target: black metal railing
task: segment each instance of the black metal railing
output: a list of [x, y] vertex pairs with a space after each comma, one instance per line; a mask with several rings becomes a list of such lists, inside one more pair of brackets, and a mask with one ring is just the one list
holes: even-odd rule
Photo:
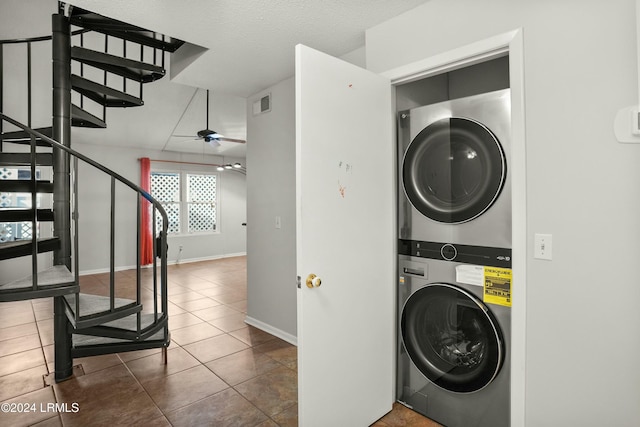
[[[27, 88], [26, 123], [28, 127], [33, 128], [32, 105], [33, 98], [32, 87], [32, 73], [34, 57], [32, 46], [36, 43], [47, 42], [52, 42], [52, 35], [41, 36], [28, 38], [21, 38], [0, 40], [0, 111], [6, 112], [3, 89], [5, 54], [4, 45], [11, 45], [20, 44], [25, 46], [26, 52]], [[151, 55], [152, 56], [150, 64], [157, 65], [163, 68], [165, 67], [165, 50], [157, 47], [150, 47], [153, 53], [145, 55], [145, 45], [138, 43], [122, 39], [122, 57], [127, 58], [127, 43], [133, 43], [139, 46], [139, 61], [144, 62]], [[70, 35], [74, 41], [78, 42], [79, 46], [84, 46], [85, 42], [84, 38], [86, 33], [99, 34], [90, 29], [79, 29], [71, 32]], [[115, 38], [106, 34], [100, 34], [103, 38], [103, 52], [108, 54], [110, 38]], [[108, 85], [108, 78], [112, 73], [103, 69], [103, 75], [101, 84]], [[122, 91], [127, 93], [127, 81], [132, 79], [128, 77], [122, 76]], [[143, 98], [143, 82], [138, 82], [138, 98]], [[80, 108], [85, 108], [85, 95], [79, 94], [79, 100]], [[2, 135], [4, 131], [3, 124], [0, 122], [0, 150], [1, 152], [3, 142]], [[85, 72], [85, 64], [80, 62], [80, 76], [84, 78]], [[106, 122], [106, 106], [100, 106], [102, 113], [102, 120]], [[164, 42], [166, 36], [162, 35], [161, 40]], [[18, 112], [12, 112], [13, 116]]]
[[[30, 135], [32, 206], [33, 211], [32, 222], [32, 230], [36, 229], [38, 219], [36, 203], [37, 184], [36, 179], [36, 140], [43, 142], [55, 150], [60, 150], [73, 158], [72, 184], [73, 190], [72, 207], [74, 226], [73, 261], [76, 284], [79, 279], [80, 254], [78, 236], [78, 219], [79, 215], [78, 200], [78, 160], [110, 176], [110, 226], [109, 309], [98, 314], [102, 322], [109, 321], [109, 314], [115, 319], [119, 309], [115, 304], [115, 230], [116, 226], [115, 217], [116, 202], [115, 193], [115, 185], [119, 183], [137, 193], [136, 234], [137, 249], [136, 272], [136, 305], [141, 305], [142, 273], [141, 245], [142, 227], [142, 212], [147, 202], [151, 205], [151, 227], [154, 240], [152, 268], [153, 298], [153, 322], [142, 327], [141, 311], [137, 311], [136, 332], [115, 334], [114, 337], [130, 339], [142, 339], [157, 332], [160, 326], [164, 326], [166, 335], [168, 333], [167, 254], [167, 239], [168, 217], [160, 202], [139, 186], [110, 169], [88, 157], [5, 115], [0, 112], [0, 122], [6, 122], [21, 129]], [[33, 291], [39, 290], [37, 282], [38, 269], [37, 262], [38, 244], [35, 231], [32, 235], [32, 253]], [[80, 314], [80, 298], [76, 295], [75, 301], [74, 320], [79, 325], [83, 320]], [[162, 230], [157, 230], [157, 215], [162, 216]], [[160, 297], [160, 308], [157, 299], [158, 293]], [[158, 270], [160, 275], [158, 280]]]
[[[21, 38], [0, 40], [0, 111], [5, 111], [3, 87], [4, 75], [4, 57], [5, 53], [4, 46], [18, 44], [24, 45], [26, 49], [27, 85], [27, 117], [27, 125], [32, 128], [32, 102], [33, 98], [32, 87], [32, 71], [33, 59], [32, 47], [34, 43], [49, 42], [52, 40], [52, 35], [41, 36], [28, 38]], [[71, 33], [71, 35], [80, 35], [91, 30], [86, 29], [79, 29]], [[0, 122], [0, 152], [2, 149], [2, 134], [4, 130], [4, 124]]]

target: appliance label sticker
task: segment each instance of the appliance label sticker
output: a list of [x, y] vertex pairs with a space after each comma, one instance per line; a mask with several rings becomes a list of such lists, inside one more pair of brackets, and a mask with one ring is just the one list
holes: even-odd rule
[[478, 286], [484, 286], [485, 281], [484, 272], [485, 267], [474, 265], [457, 265], [456, 268], [456, 281], [459, 283]]
[[484, 283], [483, 302], [488, 303], [511, 307], [512, 273], [511, 269], [494, 267], [484, 267]]

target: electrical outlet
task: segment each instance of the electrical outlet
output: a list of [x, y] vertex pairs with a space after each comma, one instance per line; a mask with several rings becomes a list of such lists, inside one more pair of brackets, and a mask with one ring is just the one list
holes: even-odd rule
[[534, 258], [539, 259], [548, 260], [552, 260], [552, 234], [540, 234], [536, 233], [534, 236]]

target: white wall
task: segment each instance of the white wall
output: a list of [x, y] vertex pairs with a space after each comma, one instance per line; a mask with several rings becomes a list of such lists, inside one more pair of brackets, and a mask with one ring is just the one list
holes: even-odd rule
[[[192, 235], [170, 236], [168, 240], [169, 247], [168, 258], [170, 263], [177, 261], [179, 254], [179, 246], [184, 246], [179, 259], [183, 262], [192, 260], [209, 259], [244, 254], [246, 253], [246, 229], [241, 224], [246, 221], [246, 177], [238, 172], [227, 171], [219, 173], [218, 189], [219, 201], [219, 233], [204, 235]], [[79, 184], [80, 216], [80, 272], [104, 271], [109, 268], [109, 229], [110, 207], [109, 203], [110, 185], [108, 176], [93, 171], [91, 167], [81, 163]], [[144, 157], [155, 159], [205, 163], [221, 163], [223, 159], [213, 156], [193, 155], [117, 147], [106, 147], [74, 141], [72, 148], [100, 162], [136, 184], [140, 184], [140, 166], [137, 158]], [[116, 192], [116, 268], [135, 266], [136, 258], [136, 217], [135, 197], [132, 192], [119, 185]], [[215, 168], [199, 166], [152, 162], [152, 170], [159, 169], [177, 171], [183, 170], [216, 172]], [[225, 163], [239, 161], [244, 164], [244, 159], [225, 159]]]
[[[527, 262], [525, 390], [526, 396], [524, 419], [527, 426], [637, 425], [640, 415], [640, 373], [637, 356], [640, 352], [640, 291], [636, 268], [640, 253], [640, 190], [639, 146], [617, 144], [612, 129], [617, 110], [637, 102], [637, 86], [635, 9], [633, 0], [597, 1], [481, 0], [432, 0], [422, 6], [367, 31], [367, 65], [373, 71], [382, 72], [518, 28], [523, 30], [526, 131], [527, 199]], [[532, 259], [533, 233], [553, 233], [553, 261]]]
[[[248, 320], [247, 321], [295, 344], [297, 337], [296, 248], [295, 197], [295, 79], [291, 77], [248, 98], [247, 121], [247, 205], [248, 219], [247, 234]], [[252, 112], [252, 103], [271, 92], [272, 111], [256, 116]], [[340, 58], [362, 67], [366, 64], [364, 46], [346, 54]], [[275, 229], [275, 216], [281, 217], [281, 229]]]
[[0, 4], [0, 40], [9, 39], [16, 39], [40, 36], [51, 32], [51, 15], [57, 12], [58, 2], [55, 0], [30, 0], [26, 2], [22, 0], [3, 0]]
[[[246, 228], [242, 225], [246, 220], [246, 176], [234, 171], [219, 172], [218, 190], [219, 202], [219, 233], [207, 235], [182, 235], [169, 237], [168, 261], [173, 264], [180, 257], [181, 262], [209, 259], [246, 254]], [[79, 240], [80, 268], [81, 273], [109, 271], [109, 260], [110, 182], [109, 177], [80, 162], [79, 197], [80, 203]], [[83, 143], [73, 139], [73, 148], [110, 168], [136, 184], [140, 183], [140, 167], [137, 158], [146, 157], [156, 159], [206, 163], [222, 163], [222, 157], [193, 155], [120, 147], [104, 147], [99, 145]], [[130, 268], [136, 264], [136, 201], [132, 191], [119, 184], [116, 191], [116, 269]], [[31, 262], [29, 257], [0, 261], [0, 274], [3, 282], [17, 279], [31, 274]], [[167, 163], [152, 163], [152, 169], [178, 171], [182, 170], [216, 172], [213, 167], [196, 166]], [[41, 270], [51, 265], [51, 253], [45, 253], [38, 256], [38, 266]], [[13, 145], [8, 151], [25, 152], [29, 147]], [[224, 163], [245, 162], [245, 159], [225, 158]], [[44, 207], [51, 207], [50, 196], [43, 198]], [[43, 236], [48, 236], [48, 224], [42, 224]], [[44, 173], [51, 173], [45, 168]], [[183, 247], [181, 255], [178, 250]]]
[[[52, 15], [57, 12], [57, 0], [31, 0], [27, 2], [19, 0], [2, 0], [0, 4], [0, 40], [16, 39], [50, 35]], [[3, 92], [4, 98], [2, 107], [3, 113], [27, 125], [27, 49], [26, 44], [20, 44], [7, 44], [3, 46]], [[32, 128], [51, 126], [52, 85], [51, 56], [52, 45], [50, 41], [32, 42]], [[16, 129], [5, 122], [3, 131], [9, 131]]]
[[[295, 162], [295, 88], [294, 79], [290, 78], [248, 98], [247, 125], [247, 209], [248, 217], [247, 232], [248, 320], [289, 341], [294, 341], [296, 336], [296, 284]], [[256, 116], [252, 112], [252, 103], [266, 94], [271, 93], [272, 111]], [[281, 217], [281, 229], [275, 227], [275, 216]]]

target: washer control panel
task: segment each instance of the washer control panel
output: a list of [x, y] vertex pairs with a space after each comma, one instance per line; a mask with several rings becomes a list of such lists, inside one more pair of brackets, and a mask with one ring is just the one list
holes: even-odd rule
[[398, 254], [416, 257], [481, 265], [498, 267], [511, 268], [512, 262], [511, 249], [468, 245], [456, 245], [449, 243], [421, 241], [400, 239], [398, 241]]

